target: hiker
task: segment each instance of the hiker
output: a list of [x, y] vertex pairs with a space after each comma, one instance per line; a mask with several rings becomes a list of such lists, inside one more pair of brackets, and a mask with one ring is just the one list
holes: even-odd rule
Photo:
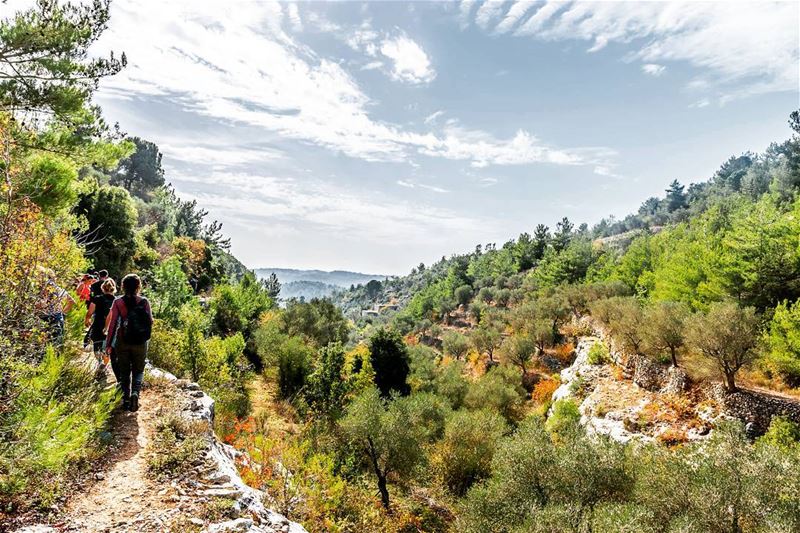
[[84, 274], [78, 284], [77, 283], [76, 292], [80, 301], [84, 302], [88, 308], [90, 304], [91, 296], [91, 285], [95, 282], [95, 278], [90, 274]]
[[98, 272], [98, 280], [91, 284], [90, 292], [90, 296], [93, 297], [102, 295], [102, 286], [103, 282], [107, 279], [109, 275], [107, 270], [103, 269]]
[[58, 345], [63, 344], [65, 329], [65, 316], [71, 309], [76, 302], [68, 292], [57, 285], [54, 280], [56, 274], [50, 269], [39, 266], [38, 270], [46, 279], [44, 282], [38, 305], [38, 310], [40, 318], [44, 321], [51, 339]]
[[[105, 352], [104, 347], [107, 330], [107, 320], [113, 304], [115, 300], [116, 285], [113, 279], [106, 279], [102, 285], [102, 294], [91, 298], [85, 319], [85, 327], [89, 328], [89, 335], [92, 342], [93, 350], [98, 362], [98, 376], [104, 375], [106, 366], [109, 361], [109, 355]], [[112, 363], [112, 369], [119, 382], [116, 365]]]
[[153, 320], [150, 304], [146, 298], [139, 296], [141, 288], [141, 279], [135, 274], [127, 274], [121, 282], [123, 295], [113, 302], [107, 323], [106, 352], [116, 364], [118, 381], [123, 394], [123, 409], [135, 412], [139, 407], [139, 397], [143, 380], [147, 347], [151, 332]]

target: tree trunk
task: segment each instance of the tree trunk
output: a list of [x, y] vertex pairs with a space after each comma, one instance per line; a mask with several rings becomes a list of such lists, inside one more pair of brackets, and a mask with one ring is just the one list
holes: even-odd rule
[[731, 371], [725, 371], [725, 387], [728, 392], [735, 392], [738, 390], [735, 383], [735, 372]]
[[390, 506], [389, 495], [387, 487], [386, 477], [378, 472], [378, 486], [381, 497], [381, 501], [384, 508], [388, 511], [390, 511]]
[[677, 368], [678, 366], [678, 362], [676, 356], [676, 350], [674, 347], [670, 347], [670, 351], [672, 363], [672, 366]]
[[378, 487], [381, 497], [381, 501], [384, 508], [389, 512], [391, 512], [390, 507], [389, 493], [387, 487], [386, 474], [381, 469], [378, 463], [376, 451], [372, 439], [368, 437], [367, 440], [369, 447], [369, 452], [373, 467], [374, 472], [378, 480]]

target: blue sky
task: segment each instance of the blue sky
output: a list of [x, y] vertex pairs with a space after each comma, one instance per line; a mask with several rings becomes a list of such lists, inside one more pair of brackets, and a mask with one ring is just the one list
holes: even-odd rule
[[104, 82], [97, 98], [110, 121], [119, 121], [124, 131], [155, 141], [162, 149], [168, 177], [182, 196], [199, 200], [233, 238], [233, 252], [249, 266], [346, 269], [389, 274], [405, 273], [417, 263], [472, 249], [476, 243], [502, 242], [541, 223], [552, 225], [563, 216], [591, 224], [610, 214], [622, 217], [676, 178], [685, 183], [707, 179], [726, 157], [788, 138], [787, 116], [798, 104], [798, 3], [718, 3], [448, 2], [296, 3], [183, 1], [159, 2], [115, 0], [109, 29], [97, 49], [126, 51], [130, 66], [120, 75]]

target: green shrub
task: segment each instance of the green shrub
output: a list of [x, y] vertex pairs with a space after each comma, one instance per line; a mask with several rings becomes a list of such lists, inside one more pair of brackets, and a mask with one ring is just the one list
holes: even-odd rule
[[515, 423], [522, 419], [524, 414], [523, 410], [526, 392], [522, 386], [521, 377], [518, 371], [509, 366], [501, 365], [491, 369], [474, 383], [470, 385], [463, 404], [471, 410], [488, 409], [499, 414], [511, 423]]
[[785, 417], [777, 416], [772, 418], [770, 425], [766, 433], [758, 439], [759, 443], [785, 448], [796, 446], [800, 443], [800, 425], [792, 421]]
[[548, 432], [557, 435], [561, 435], [568, 431], [572, 431], [579, 423], [581, 416], [578, 406], [572, 399], [562, 399], [557, 401], [553, 404], [552, 411], [546, 422], [545, 427]]
[[94, 373], [73, 360], [77, 355], [67, 349], [57, 352], [50, 346], [39, 366], [15, 365], [20, 374], [18, 394], [10, 410], [0, 420], [0, 428], [4, 441], [14, 445], [0, 446], [0, 507], [21, 509], [48, 506], [60, 495], [61, 481], [82, 461], [96, 456], [101, 450], [100, 435], [108, 422], [117, 398], [115, 389], [103, 390], [94, 378]]
[[148, 347], [148, 358], [152, 365], [166, 371], [178, 376], [183, 376], [186, 370], [179, 351], [184, 341], [183, 334], [181, 330], [170, 327], [167, 322], [157, 319], [154, 320], [151, 338]]
[[587, 360], [590, 365], [599, 365], [606, 364], [611, 362], [609, 351], [603, 342], [595, 342], [590, 348], [587, 355]]
[[434, 453], [434, 462], [437, 477], [442, 485], [455, 495], [461, 496], [476, 482], [488, 476], [491, 471], [491, 463], [497, 443], [507, 430], [507, 424], [501, 416], [488, 410], [478, 410], [476, 411], [457, 411], [448, 417], [444, 429], [444, 437], [436, 446]]
[[766, 366], [773, 372], [778, 375], [791, 386], [800, 386], [800, 302], [796, 302], [791, 306], [785, 301], [777, 306], [765, 337], [769, 350], [765, 358]]

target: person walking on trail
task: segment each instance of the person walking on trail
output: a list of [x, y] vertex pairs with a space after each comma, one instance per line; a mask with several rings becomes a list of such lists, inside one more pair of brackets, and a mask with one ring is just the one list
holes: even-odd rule
[[90, 297], [99, 296], [103, 294], [102, 287], [103, 283], [109, 278], [109, 274], [107, 270], [103, 269], [98, 272], [98, 279], [91, 284], [90, 289]]
[[39, 301], [37, 305], [37, 310], [40, 317], [45, 323], [50, 338], [55, 344], [59, 346], [63, 344], [65, 333], [65, 315], [71, 310], [75, 303], [74, 299], [70, 296], [68, 292], [56, 284], [55, 279], [55, 273], [50, 269], [39, 266], [39, 272], [45, 279]]
[[121, 282], [123, 295], [113, 302], [107, 323], [106, 352], [116, 362], [118, 382], [123, 394], [123, 409], [135, 412], [139, 407], [139, 398], [143, 381], [147, 346], [151, 334], [153, 319], [149, 301], [139, 295], [141, 288], [141, 280], [136, 274], [127, 274]]
[[[103, 294], [91, 298], [85, 319], [85, 327], [89, 328], [89, 337], [92, 342], [93, 350], [98, 362], [98, 376], [105, 376], [105, 368], [109, 361], [109, 356], [104, 349], [105, 341], [107, 334], [107, 320], [113, 304], [115, 300], [116, 284], [112, 279], [107, 279], [102, 285]], [[118, 380], [116, 364], [112, 364], [112, 369]]]
[[76, 288], [76, 292], [80, 301], [84, 302], [88, 308], [90, 304], [91, 296], [91, 285], [95, 282], [95, 278], [89, 274], [84, 274], [81, 279]]

